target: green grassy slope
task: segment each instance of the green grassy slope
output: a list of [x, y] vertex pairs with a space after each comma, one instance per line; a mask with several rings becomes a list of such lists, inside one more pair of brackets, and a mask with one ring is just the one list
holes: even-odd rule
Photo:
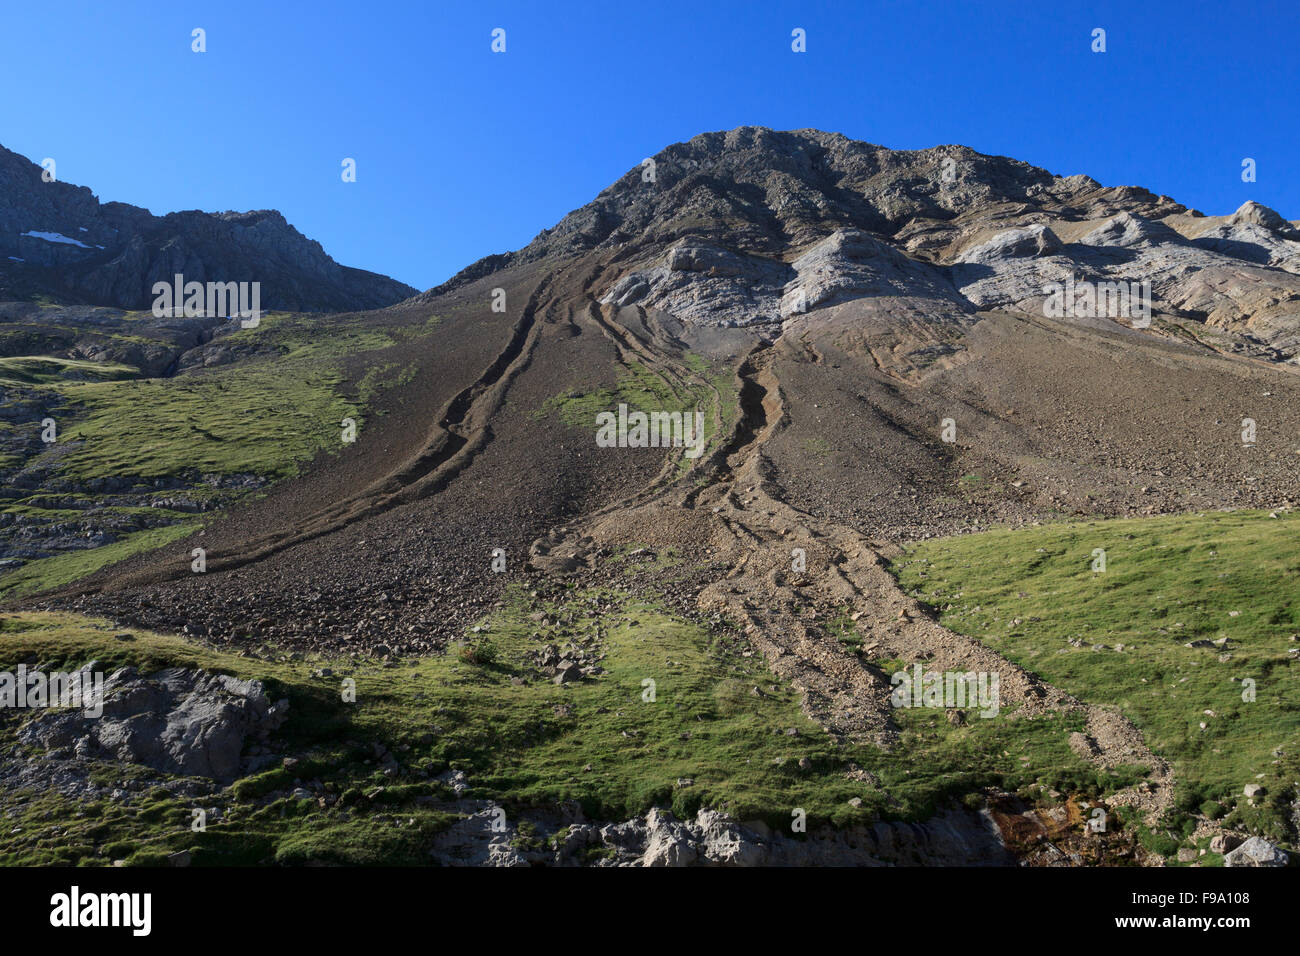
[[[389, 363], [374, 367], [352, 389], [341, 370], [346, 357], [388, 347], [432, 329], [437, 318], [411, 327], [388, 329], [365, 325], [363, 321], [273, 313], [264, 317], [258, 328], [239, 330], [220, 340], [232, 349], [248, 351], [241, 361], [167, 378], [142, 378], [125, 366], [39, 357], [0, 359], [0, 382], [36, 388], [48, 396], [58, 428], [56, 443], [43, 448], [27, 466], [48, 464], [57, 478], [79, 483], [108, 479], [196, 481], [197, 476], [254, 475], [269, 482], [291, 476], [320, 451], [341, 450], [342, 420], [350, 417], [361, 431], [368, 407], [381, 391], [408, 382], [412, 369]], [[169, 542], [194, 528], [191, 523], [173, 529], [140, 531], [97, 549], [36, 559], [0, 577], [0, 595], [13, 596], [63, 585], [131, 554]], [[0, 509], [29, 519], [54, 523], [69, 517], [43, 494], [8, 499]], [[190, 498], [220, 498], [223, 505], [239, 497], [239, 490], [216, 492], [200, 482], [184, 492]], [[39, 432], [40, 424], [31, 422], [20, 427]], [[140, 504], [136, 493], [124, 505]]]
[[[222, 820], [200, 835], [189, 831], [190, 803], [159, 790], [134, 807], [98, 800], [90, 808], [44, 792], [1, 793], [0, 862], [157, 862], [163, 853], [192, 848], [197, 862], [421, 862], [431, 834], [448, 823], [449, 789], [434, 778], [450, 768], [467, 773], [471, 797], [496, 799], [512, 813], [577, 800], [594, 819], [624, 819], [659, 805], [687, 816], [703, 805], [788, 828], [794, 808], [806, 810], [810, 823], [842, 826], [885, 818], [925, 819], [941, 806], [984, 786], [1036, 792], [1039, 785], [1094, 797], [1132, 783], [1131, 775], [1099, 775], [1066, 747], [1069, 722], [1062, 717], [981, 720], [953, 727], [940, 712], [900, 711], [901, 741], [889, 753], [869, 745], [838, 745], [803, 715], [794, 690], [776, 679], [732, 630], [710, 630], [614, 592], [564, 592], [545, 602], [516, 591], [461, 648], [441, 657], [385, 663], [366, 659], [247, 658], [136, 630], [123, 642], [108, 624], [68, 615], [28, 613], [0, 617], [0, 669], [32, 657], [55, 667], [73, 667], [95, 657], [110, 668], [130, 662], [147, 671], [166, 665], [199, 666], [267, 680], [291, 701], [291, 718], [275, 751], [302, 761], [292, 772], [275, 766], [204, 802], [222, 809]], [[549, 642], [563, 646], [592, 640], [606, 674], [562, 687], [533, 671], [528, 656]], [[337, 800], [329, 806], [291, 795], [295, 781], [319, 781]], [[373, 757], [377, 741], [398, 756], [401, 772], [387, 776]], [[586, 612], [609, 601], [599, 632]], [[356, 680], [355, 703], [342, 701], [343, 679]], [[106, 765], [101, 773], [114, 779], [136, 772]], [[0, 729], [0, 745], [9, 746], [16, 726]], [[552, 614], [552, 624], [533, 620], [539, 610]]]
[[[1231, 512], [1145, 519], [1058, 524], [928, 541], [911, 546], [893, 567], [905, 589], [940, 611], [944, 625], [987, 642], [1005, 656], [1085, 701], [1116, 706], [1139, 726], [1151, 747], [1173, 762], [1179, 807], [1286, 840], [1300, 766], [1300, 690], [1295, 657], [1300, 631], [1300, 518], [1288, 513]], [[1251, 803], [1242, 794], [1245, 784], [1264, 784], [1268, 793]], [[1105, 571], [1093, 571], [1094, 549], [1105, 550]]]

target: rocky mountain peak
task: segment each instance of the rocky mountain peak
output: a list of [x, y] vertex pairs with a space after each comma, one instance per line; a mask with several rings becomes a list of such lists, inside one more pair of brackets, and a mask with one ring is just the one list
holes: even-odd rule
[[922, 150], [895, 150], [816, 130], [781, 131], [746, 127], [696, 136], [650, 156], [521, 250], [481, 260], [427, 297], [516, 266], [551, 268], [585, 257], [602, 264], [595, 298], [604, 305], [659, 313], [677, 322], [674, 334], [752, 328], [770, 338], [792, 324], [833, 324], [858, 335], [866, 328], [893, 352], [900, 341], [914, 342], [927, 361], [935, 349], [952, 349], [977, 315], [995, 310], [1042, 314], [1056, 289], [1079, 282], [1140, 293], [1140, 316], [1128, 305], [1123, 316], [1069, 315], [1070, 319], [1149, 323], [1150, 315], [1211, 326], [1229, 347], [1274, 360], [1300, 355], [1294, 302], [1300, 299], [1300, 245], [1295, 228], [1274, 211], [1249, 202], [1232, 215], [1211, 218], [1139, 186], [1105, 187], [1086, 175], [1058, 176], [1027, 163], [950, 144]]
[[1250, 199], [1236, 210], [1229, 220], [1229, 225], [1255, 225], [1277, 234], [1293, 239], [1300, 238], [1300, 231], [1274, 210]]
[[951, 144], [920, 150], [896, 150], [817, 130], [778, 131], [762, 127], [742, 127], [728, 131], [705, 133], [666, 148], [634, 166], [588, 204], [570, 213], [519, 251], [482, 259], [430, 293], [438, 294], [508, 266], [616, 249], [627, 259], [661, 254], [666, 247], [689, 237], [745, 254], [788, 262], [838, 230], [857, 229], [892, 242], [908, 254], [929, 259], [951, 258], [972, 232], [999, 221], [1022, 226], [1035, 219], [1101, 220], [1125, 212], [1150, 220], [1186, 212], [1185, 206], [1137, 187], [1106, 188], [1084, 175], [1061, 177], [1027, 163]]
[[145, 209], [119, 202], [102, 203], [88, 187], [42, 179], [42, 167], [0, 146], [0, 299], [20, 300], [44, 297], [67, 303], [145, 310], [152, 304], [152, 285], [181, 272], [189, 281], [260, 281], [262, 308], [298, 311], [351, 311], [384, 307], [406, 298], [417, 290], [385, 276], [341, 266], [315, 241], [303, 236], [276, 210], [209, 213], [191, 209], [157, 216]]

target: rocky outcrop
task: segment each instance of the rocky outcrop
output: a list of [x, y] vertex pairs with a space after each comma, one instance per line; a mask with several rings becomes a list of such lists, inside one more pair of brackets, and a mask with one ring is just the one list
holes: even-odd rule
[[974, 311], [968, 302], [959, 296], [941, 270], [911, 259], [860, 229], [850, 228], [834, 231], [787, 265], [766, 258], [741, 254], [700, 239], [687, 239], [669, 248], [662, 258], [648, 268], [628, 273], [607, 292], [600, 302], [617, 306], [638, 305], [666, 312], [687, 323], [732, 328], [775, 323], [811, 309], [863, 298], [904, 297], [932, 300], [939, 309], [960, 313]]
[[956, 293], [942, 271], [922, 262], [911, 259], [890, 245], [858, 229], [844, 229], [836, 231], [793, 261], [796, 278], [787, 286], [781, 305], [782, 314], [786, 316], [850, 300], [884, 297], [906, 297], [949, 304], [961, 311], [972, 311], [970, 304]]
[[690, 238], [670, 247], [658, 261], [645, 268], [628, 273], [603, 296], [602, 303], [620, 306], [637, 305], [670, 313], [683, 321], [695, 324], [740, 327], [779, 322], [781, 298], [787, 282], [793, 278], [794, 272], [788, 265], [760, 257], [741, 254], [705, 240]]
[[[40, 355], [126, 366], [146, 377], [159, 377], [173, 372], [178, 361], [183, 355], [208, 343], [215, 335], [239, 330], [239, 320], [213, 317], [155, 317], [149, 313], [139, 315], [108, 307], [39, 305], [33, 302], [0, 302], [0, 357]], [[73, 369], [65, 377], [75, 374]]]
[[479, 809], [471, 812], [437, 836], [429, 853], [436, 863], [445, 866], [529, 866], [529, 859], [514, 846], [519, 838], [517, 827], [500, 823], [505, 819], [504, 812], [492, 805], [486, 805]]
[[502, 809], [491, 803], [480, 803], [435, 840], [430, 855], [441, 865], [465, 866], [580, 865], [664, 867], [703, 866], [765, 866], [1012, 865], [1016, 861], [1004, 845], [992, 819], [987, 814], [952, 810], [922, 823], [885, 822], [835, 830], [823, 829], [804, 836], [778, 832], [762, 823], [740, 824], [721, 812], [703, 809], [691, 820], [681, 821], [665, 809], [651, 809], [645, 816], [603, 825], [586, 821], [579, 812], [570, 822], [527, 821], [527, 838]]
[[1229, 224], [1234, 226], [1245, 225], [1254, 225], [1262, 228], [1266, 231], [1288, 239], [1300, 240], [1300, 230], [1288, 222], [1276, 211], [1253, 201], [1247, 201], [1230, 217]]
[[182, 272], [187, 281], [261, 282], [261, 308], [297, 311], [352, 311], [383, 307], [405, 299], [418, 291], [386, 276], [341, 266], [326, 254], [320, 244], [301, 235], [276, 210], [212, 213], [188, 211], [156, 217], [147, 210], [121, 203], [101, 203], [87, 187], [43, 180], [41, 167], [0, 146], [0, 299], [31, 299], [43, 294], [59, 301], [141, 310], [152, 305], [152, 284]]
[[1288, 865], [1289, 859], [1287, 854], [1271, 843], [1260, 837], [1252, 837], [1235, 849], [1224, 854], [1224, 865], [1230, 867], [1283, 867]]
[[1246, 202], [1230, 217], [1203, 224], [1202, 228], [1193, 233], [1193, 241], [1196, 246], [1236, 259], [1285, 270], [1292, 273], [1300, 273], [1300, 231], [1282, 218], [1276, 211], [1252, 202]]
[[[1068, 224], [1077, 238], [1063, 243], [1047, 225], [1008, 230], [960, 252], [947, 272], [962, 295], [981, 310], [999, 309], [1041, 315], [1049, 289], [1070, 283], [1121, 284], [1127, 289], [1148, 282], [1152, 315], [1183, 324], [1198, 338], [1208, 340], [1226, 332], [1225, 347], [1276, 360], [1293, 358], [1300, 350], [1300, 282], [1295, 275], [1300, 259], [1300, 245], [1252, 223], [1218, 224], [1190, 238], [1168, 224], [1123, 211], [1099, 223]], [[1134, 316], [1106, 315], [1100, 309], [1089, 315], [1066, 316], [1067, 320], [1111, 324]], [[1255, 217], [1271, 221], [1270, 217], [1257, 212]]]
[[1078, 241], [1083, 246], [1125, 249], [1140, 245], [1161, 244], [1182, 245], [1185, 241], [1176, 231], [1167, 226], [1127, 212], [1121, 212], [1090, 231]]
[[[169, 668], [145, 676], [132, 667], [118, 669], [103, 681], [102, 688], [83, 709], [46, 711], [33, 718], [18, 733], [22, 744], [43, 750], [53, 757], [97, 758], [143, 765], [162, 772], [230, 781], [240, 773], [243, 748], [247, 738], [264, 739], [287, 720], [288, 700], [271, 701], [262, 683], [199, 670]], [[102, 666], [92, 661], [82, 668], [84, 686], [93, 686], [93, 676]], [[102, 716], [93, 714], [102, 704]]]
[[993, 238], [967, 249], [958, 256], [956, 261], [966, 263], [994, 264], [1009, 259], [1041, 257], [1058, 253], [1061, 249], [1061, 241], [1050, 228], [1041, 224], [1034, 224], [1024, 228], [1009, 229], [998, 233]]

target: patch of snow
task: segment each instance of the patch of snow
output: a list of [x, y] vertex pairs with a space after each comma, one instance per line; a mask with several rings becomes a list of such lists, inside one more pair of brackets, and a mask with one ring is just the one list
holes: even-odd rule
[[81, 248], [91, 248], [75, 239], [70, 238], [54, 232], [49, 232], [29, 231], [20, 235], [23, 237], [29, 237], [41, 239], [53, 243], [69, 244], [77, 246]]

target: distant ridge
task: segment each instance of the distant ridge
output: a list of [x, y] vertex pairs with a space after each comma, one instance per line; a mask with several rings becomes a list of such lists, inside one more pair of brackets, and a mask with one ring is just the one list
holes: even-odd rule
[[316, 241], [304, 237], [275, 210], [212, 213], [186, 211], [157, 216], [142, 208], [118, 202], [101, 203], [89, 188], [42, 179], [42, 167], [0, 146], [0, 300], [48, 299], [64, 303], [144, 309], [152, 305], [151, 285], [181, 272], [188, 281], [260, 281], [262, 308], [296, 311], [333, 312], [378, 309], [411, 296], [418, 290], [386, 276], [337, 264]]

